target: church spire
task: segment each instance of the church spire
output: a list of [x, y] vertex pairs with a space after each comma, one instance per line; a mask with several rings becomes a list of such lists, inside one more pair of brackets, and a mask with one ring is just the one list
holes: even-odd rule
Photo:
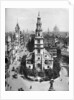
[[20, 30], [20, 28], [18, 22], [18, 17], [17, 19], [17, 23], [15, 28], [15, 32], [19, 32]]
[[37, 18], [41, 20], [40, 13], [39, 11], [38, 13], [38, 17]]
[[34, 42], [35, 56], [35, 67], [39, 67], [42, 71], [43, 67], [43, 61], [45, 60], [43, 60], [44, 46], [43, 39], [42, 30], [41, 26], [42, 26], [40, 14], [40, 12], [38, 12], [38, 14], [36, 26], [36, 30], [35, 33], [36, 31]]
[[40, 12], [38, 12], [38, 16], [40, 16]]
[[18, 23], [18, 17], [17, 19], [17, 25]]
[[40, 12], [38, 12], [38, 14], [36, 26], [36, 36], [42, 36], [42, 31], [41, 33], [42, 29], [41, 26], [42, 26], [40, 14]]

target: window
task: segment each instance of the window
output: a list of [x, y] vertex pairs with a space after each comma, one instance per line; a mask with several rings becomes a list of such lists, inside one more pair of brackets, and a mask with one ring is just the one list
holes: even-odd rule
[[47, 55], [44, 56], [47, 57]]
[[38, 57], [38, 60], [40, 60], [40, 57]]
[[40, 43], [40, 40], [38, 40], [38, 43]]
[[45, 60], [45, 64], [48, 64], [48, 62], [49, 61]]
[[49, 66], [46, 67], [49, 68]]
[[40, 36], [40, 33], [38, 33], [38, 36]]
[[31, 68], [31, 66], [28, 67]]
[[38, 53], [40, 53], [40, 49], [38, 49]]

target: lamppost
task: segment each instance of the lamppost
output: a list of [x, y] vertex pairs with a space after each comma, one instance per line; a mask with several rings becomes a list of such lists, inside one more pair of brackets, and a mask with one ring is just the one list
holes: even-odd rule
[[54, 78], [53, 80], [53, 77], [50, 81], [50, 86], [49, 91], [55, 91], [53, 87]]
[[55, 91], [53, 86], [54, 80], [53, 76], [54, 78], [54, 73], [52, 68], [52, 77], [50, 81], [50, 86], [49, 91]]

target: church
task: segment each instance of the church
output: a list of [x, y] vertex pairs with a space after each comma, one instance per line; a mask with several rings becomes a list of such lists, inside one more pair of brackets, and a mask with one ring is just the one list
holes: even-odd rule
[[40, 14], [39, 12], [38, 15], [37, 20], [35, 33], [34, 44], [34, 51], [32, 52], [28, 55], [27, 54], [26, 61], [26, 65], [27, 69], [29, 69], [33, 70], [34, 69], [38, 72], [40, 72], [44, 70], [45, 69], [53, 69], [53, 57], [44, 47], [44, 40], [42, 32], [42, 27], [40, 26], [42, 26]]

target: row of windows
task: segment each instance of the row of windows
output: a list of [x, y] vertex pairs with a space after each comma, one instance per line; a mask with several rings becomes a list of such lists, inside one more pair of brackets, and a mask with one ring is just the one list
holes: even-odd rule
[[39, 40], [39, 38], [36, 42], [35, 40], [35, 44], [38, 44], [36, 43], [41, 44], [39, 43], [43, 44], [43, 40]]
[[[34, 68], [33, 67], [33, 66], [28, 65], [30, 66], [26, 66], [30, 69]], [[38, 67], [42, 65], [40, 64], [38, 64]], [[47, 68], [50, 68], [50, 66], [47, 66]]]

